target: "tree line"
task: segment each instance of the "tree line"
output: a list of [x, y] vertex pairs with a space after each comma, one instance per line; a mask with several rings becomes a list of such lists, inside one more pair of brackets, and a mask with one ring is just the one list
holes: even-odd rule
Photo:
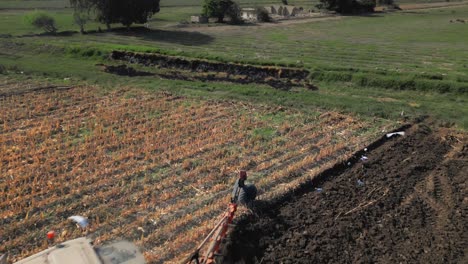
[[[69, 0], [70, 4], [74, 11], [73, 14], [74, 21], [80, 28], [81, 33], [85, 33], [85, 26], [89, 20], [94, 19], [106, 25], [109, 30], [113, 23], [120, 23], [128, 28], [134, 23], [144, 24], [156, 13], [160, 12], [160, 0]], [[241, 9], [238, 3], [233, 0], [203, 0], [202, 7], [202, 16], [217, 18], [217, 22], [223, 22], [225, 17], [230, 17], [231, 23], [238, 24], [242, 22], [241, 13]], [[339, 13], [349, 14], [367, 12], [373, 12], [376, 5], [376, 0], [319, 0], [318, 8], [325, 9]], [[54, 19], [46, 14], [41, 12], [35, 12], [26, 18], [29, 23], [36, 27], [44, 29], [47, 32], [54, 32], [57, 30]], [[258, 21], [267, 22], [271, 20], [267, 11], [263, 7], [258, 7], [256, 11]], [[388, 5], [393, 4], [393, 0], [379, 0], [380, 4], [384, 3]], [[285, 5], [289, 4], [287, 0], [280, 0]]]

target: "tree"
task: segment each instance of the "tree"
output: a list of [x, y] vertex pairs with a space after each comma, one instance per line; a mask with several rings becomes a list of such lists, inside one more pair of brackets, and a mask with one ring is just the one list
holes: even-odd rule
[[242, 12], [240, 6], [235, 2], [233, 2], [226, 11], [226, 16], [230, 18], [230, 23], [233, 24], [243, 24], [244, 22], [244, 20], [242, 18]]
[[43, 12], [38, 11], [34, 11], [34, 12], [27, 14], [25, 18], [26, 22], [37, 28], [42, 29], [46, 32], [50, 33], [54, 33], [58, 30], [55, 23], [55, 19], [49, 15]]
[[74, 10], [73, 14], [74, 22], [74, 23], [80, 27], [80, 32], [83, 34], [85, 31], [84, 27], [90, 18], [90, 13], [92, 6], [92, 2], [88, 0], [70, 0], [70, 3]]
[[351, 14], [367, 12], [373, 12], [376, 5], [376, 0], [318, 0], [321, 2], [317, 5], [317, 8], [330, 10], [331, 11], [335, 11], [339, 13], [346, 14]]
[[224, 18], [231, 7], [231, 6], [236, 4], [231, 0], [204, 0], [203, 8], [202, 13], [204, 16], [211, 17], [215, 17], [217, 18], [219, 23], [223, 22]]
[[257, 20], [261, 22], [271, 22], [272, 20], [271, 16], [270, 15], [267, 10], [263, 7], [256, 7], [255, 12], [256, 12]]
[[70, 0], [70, 3], [84, 3], [83, 5], [88, 12], [92, 10], [95, 11], [97, 20], [102, 23], [107, 25], [109, 30], [111, 23], [120, 23], [128, 27], [129, 27], [134, 23], [145, 23], [156, 13], [160, 11], [160, 0]]
[[[399, 10], [401, 10], [401, 8], [397, 5], [399, 4], [396, 4], [394, 0], [377, 0], [377, 5], [382, 6], [384, 6]], [[447, 2], [450, 0], [446, 0]]]
[[150, 18], [156, 13], [160, 11], [159, 0], [132, 0], [128, 1], [122, 0], [123, 4], [120, 8], [122, 13], [119, 12], [120, 16], [120, 22], [129, 28], [131, 24], [136, 23], [142, 24], [147, 22], [149, 18]]
[[374, 8], [376, 7], [376, 0], [358, 0], [356, 1], [358, 5], [357, 10], [358, 13], [369, 13], [374, 12]]

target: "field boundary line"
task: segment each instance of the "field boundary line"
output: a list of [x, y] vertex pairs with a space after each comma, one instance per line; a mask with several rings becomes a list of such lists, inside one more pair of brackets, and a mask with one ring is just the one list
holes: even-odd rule
[[18, 95], [22, 95], [34, 92], [39, 92], [53, 90], [68, 90], [74, 88], [78, 86], [59, 86], [51, 85], [53, 86], [48, 86], [36, 87], [19, 91], [11, 91], [1, 92], [0, 90], [0, 98], [3, 97], [14, 96]]

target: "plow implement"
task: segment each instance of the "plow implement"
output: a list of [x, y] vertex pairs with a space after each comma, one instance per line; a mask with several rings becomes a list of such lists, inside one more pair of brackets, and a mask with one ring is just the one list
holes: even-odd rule
[[219, 251], [222, 243], [225, 239], [229, 228], [232, 224], [235, 214], [237, 210], [238, 204], [242, 204], [248, 206], [255, 200], [257, 190], [254, 185], [250, 184], [250, 185], [244, 184], [248, 174], [244, 171], [240, 171], [238, 180], [236, 182], [233, 189], [231, 200], [226, 212], [222, 214], [215, 226], [203, 241], [199, 245], [196, 249], [183, 263], [210, 264], [217, 263], [215, 258], [222, 256]]

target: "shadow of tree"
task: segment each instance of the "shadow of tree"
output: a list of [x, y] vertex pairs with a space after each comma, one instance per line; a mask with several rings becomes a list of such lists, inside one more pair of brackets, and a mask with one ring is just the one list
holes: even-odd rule
[[[160, 41], [179, 44], [189, 46], [196, 46], [210, 44], [214, 39], [212, 36], [197, 32], [190, 32], [179, 30], [168, 30], [150, 29], [143, 27], [132, 27], [128, 29], [124, 27], [120, 27], [105, 31], [97, 30], [91, 30], [84, 33], [87, 35], [96, 35], [108, 33], [112, 33], [121, 36], [137, 37], [143, 40], [154, 41]], [[18, 38], [29, 37], [69, 37], [80, 33], [76, 31], [60, 31], [62, 32], [51, 33], [29, 34], [18, 36]]]
[[33, 34], [27, 34], [15, 36], [17, 38], [39, 37], [69, 37], [80, 33], [76, 31], [60, 31], [58, 32], [45, 32]]
[[379, 18], [383, 18], [384, 16], [384, 12], [380, 11], [376, 11], [376, 12], [371, 13], [367, 13], [349, 14], [342, 14], [342, 16], [351, 17], [364, 17]]
[[130, 29], [122, 28], [117, 28], [111, 31], [117, 35], [126, 36], [130, 36], [140, 38], [144, 40], [153, 41], [160, 41], [179, 44], [189, 46], [196, 46], [205, 45], [211, 43], [214, 39], [212, 36], [205, 34], [197, 32], [191, 32], [179, 30], [171, 30], [149, 29], [142, 27], [135, 27]]

